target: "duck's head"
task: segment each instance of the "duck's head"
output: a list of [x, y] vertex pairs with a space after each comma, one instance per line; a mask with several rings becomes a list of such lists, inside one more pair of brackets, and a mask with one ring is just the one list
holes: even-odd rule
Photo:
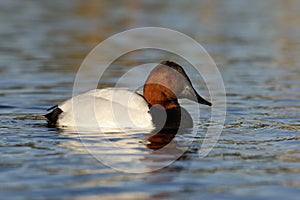
[[179, 106], [178, 102], [178, 98], [184, 98], [206, 105], [211, 106], [212, 104], [200, 96], [195, 89], [194, 89], [190, 80], [181, 66], [176, 63], [169, 61], [163, 61], [154, 68], [149, 75], [145, 83], [144, 88], [144, 96], [150, 105], [158, 104], [162, 106], [166, 109], [171, 109]]

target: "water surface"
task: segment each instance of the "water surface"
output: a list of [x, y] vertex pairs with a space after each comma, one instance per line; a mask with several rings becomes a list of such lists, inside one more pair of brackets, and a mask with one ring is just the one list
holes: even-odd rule
[[[255, 1], [212, 1], [206, 0], [187, 3], [180, 1], [153, 3], [149, 1], [129, 2], [122, 3], [113, 1], [98, 3], [98, 1], [52, 1], [44, 2], [11, 0], [0, 2], [0, 72], [1, 76], [0, 83], [0, 196], [5, 199], [86, 199], [90, 198], [113, 199], [230, 199], [297, 199], [300, 193], [300, 92], [299, 28], [300, 18], [300, 2], [295, 0]], [[160, 26], [180, 31], [199, 41], [208, 51], [217, 64], [223, 78], [227, 93], [227, 113], [225, 125], [221, 137], [212, 152], [205, 158], [199, 158], [198, 152], [203, 140], [203, 133], [207, 125], [208, 107], [200, 107], [204, 117], [197, 125], [199, 131], [191, 146], [172, 164], [158, 171], [134, 174], [121, 172], [107, 166], [95, 159], [85, 150], [76, 132], [47, 127], [45, 121], [35, 117], [44, 114], [48, 108], [71, 97], [74, 78], [82, 61], [92, 48], [104, 39], [115, 33], [140, 26]], [[106, 74], [101, 86], [113, 86], [119, 76], [132, 66], [160, 59], [159, 53], [150, 52], [121, 58], [112, 71]], [[138, 156], [151, 150], [142, 143], [147, 137], [139, 132], [128, 136], [112, 135], [111, 139], [117, 143], [124, 144]], [[184, 145], [189, 136], [182, 136], [175, 140], [180, 145]], [[207, 96], [205, 86], [196, 83], [195, 88]], [[165, 154], [154, 157], [156, 163], [164, 162]], [[193, 105], [188, 102], [183, 104], [189, 109], [194, 118]], [[127, 168], [131, 163], [112, 160]], [[147, 165], [151, 166], [152, 162], [146, 161]]]

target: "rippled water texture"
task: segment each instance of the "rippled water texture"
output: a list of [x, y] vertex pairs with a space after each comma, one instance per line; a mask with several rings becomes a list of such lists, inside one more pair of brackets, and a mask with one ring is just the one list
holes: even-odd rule
[[[300, 2], [296, 0], [266, 0], [242, 1], [238, 0], [218, 1], [205, 0], [192, 2], [178, 1], [154, 3], [150, 1], [100, 1], [86, 1], [82, 0], [66, 1], [1, 0], [0, 5], [0, 120], [0, 193], [1, 199], [174, 199], [298, 199], [300, 192], [300, 56]], [[201, 43], [216, 62], [224, 80], [227, 94], [227, 113], [225, 126], [217, 144], [208, 156], [200, 159], [197, 152], [201, 146], [207, 126], [208, 108], [200, 105], [202, 118], [198, 124], [197, 136], [192, 139], [187, 130], [173, 139], [171, 134], [165, 140], [172, 139], [178, 151], [194, 138], [193, 143], [189, 147], [177, 160], [167, 167], [153, 172], [132, 174], [118, 171], [103, 164], [90, 155], [81, 142], [76, 132], [47, 127], [45, 121], [35, 117], [46, 113], [46, 109], [70, 97], [76, 72], [86, 55], [100, 42], [114, 33], [141, 26], [159, 26], [183, 32]], [[108, 135], [108, 139], [114, 144], [127, 146], [123, 156], [113, 152], [104, 140], [97, 141], [106, 148], [97, 153], [101, 156], [111, 156], [110, 160], [117, 168], [139, 167], [154, 168], [168, 160], [168, 154], [155, 153], [158, 146], [147, 146], [147, 140], [150, 136], [144, 133], [130, 131], [123, 135], [116, 133]], [[113, 86], [120, 76], [133, 66], [161, 59], [169, 59], [168, 55], [149, 50], [144, 52], [121, 57], [112, 69], [105, 74], [101, 87]], [[204, 85], [194, 83], [197, 90], [206, 97], [208, 93]], [[193, 104], [187, 102], [183, 104], [195, 118]], [[93, 134], [85, 138], [87, 145], [94, 145]], [[144, 80], [147, 74], [143, 74], [137, 78]], [[131, 159], [139, 159], [137, 166]], [[151, 138], [156, 141], [160, 138]], [[151, 156], [145, 156], [150, 152]]]

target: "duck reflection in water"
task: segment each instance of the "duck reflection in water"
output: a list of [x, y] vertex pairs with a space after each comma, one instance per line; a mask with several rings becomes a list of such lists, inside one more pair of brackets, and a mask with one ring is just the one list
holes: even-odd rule
[[154, 150], [158, 150], [164, 147], [170, 143], [173, 139], [176, 136], [177, 132], [176, 130], [163, 130], [147, 138], [147, 139], [144, 143], [147, 148]]
[[[189, 113], [182, 107], [177, 107], [173, 109], [169, 109], [165, 110], [162, 106], [158, 105], [155, 105], [150, 108], [150, 113], [152, 117], [153, 115], [154, 124], [156, 124], [156, 129], [152, 132], [156, 133], [148, 137], [144, 144], [145, 144], [147, 148], [155, 150], [159, 150], [167, 145], [171, 142], [178, 132], [189, 132], [191, 131], [187, 128], [192, 128], [193, 126], [193, 122], [191, 117]], [[185, 128], [183, 129], [183, 131], [181, 127]]]

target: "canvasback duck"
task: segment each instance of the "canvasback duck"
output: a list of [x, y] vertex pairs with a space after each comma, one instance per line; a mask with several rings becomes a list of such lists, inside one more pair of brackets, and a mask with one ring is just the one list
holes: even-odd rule
[[191, 82], [182, 67], [174, 62], [168, 61], [163, 61], [154, 68], [149, 75], [144, 85], [143, 94], [133, 91], [127, 89], [115, 88], [95, 89], [74, 97], [54, 107], [50, 108], [51, 112], [45, 115], [50, 126], [67, 127], [97, 127], [104, 131], [109, 130], [109, 131], [126, 128], [159, 130], [166, 129], [191, 128], [193, 125], [192, 119], [189, 113], [179, 105], [178, 98], [185, 98], [206, 105], [211, 106], [212, 104], [201, 97], [193, 87]]

